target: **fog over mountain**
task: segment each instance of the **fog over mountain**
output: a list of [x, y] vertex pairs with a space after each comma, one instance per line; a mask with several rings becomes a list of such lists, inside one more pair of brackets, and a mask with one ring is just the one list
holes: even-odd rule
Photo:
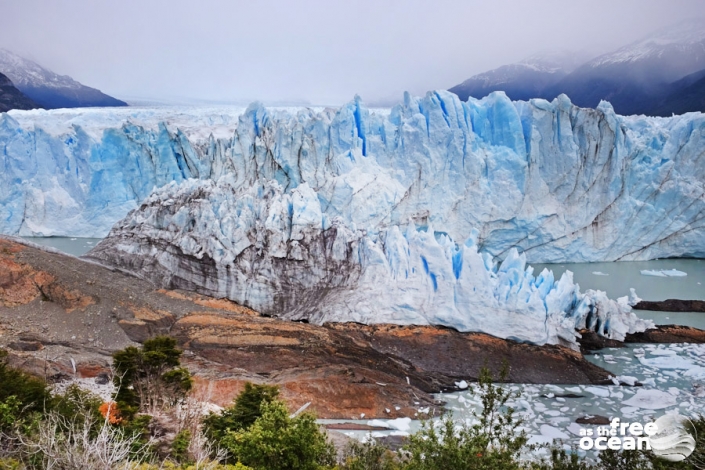
[[287, 103], [339, 106], [358, 94], [368, 103], [391, 104], [401, 101], [404, 90], [419, 96], [430, 90], [446, 89], [472, 76], [549, 51], [587, 51], [582, 61], [613, 51], [660, 29], [704, 13], [701, 0], [625, 0], [618, 2], [603, 0], [566, 2], [557, 0], [534, 2], [499, 0], [492, 2], [447, 0], [429, 1], [364, 0], [331, 4], [322, 0], [241, 2], [217, 0], [170, 0], [99, 2], [88, 0], [18, 1], [0, 0], [0, 46], [47, 68], [116, 97], [185, 102], [195, 100], [248, 104], [259, 99], [266, 104]]
[[0, 71], [9, 77], [20, 91], [41, 107], [46, 109], [99, 106], [127, 106], [125, 102], [114, 98], [103, 93], [99, 90], [86, 86], [67, 76], [61, 76], [43, 67], [32, 61], [19, 56], [5, 49], [0, 49]]
[[701, 80], [705, 77], [705, 19], [693, 19], [659, 30], [635, 42], [594, 58], [578, 66], [568, 60], [577, 58], [577, 54], [565, 53], [553, 56], [541, 56], [505, 66], [477, 75], [450, 89], [464, 100], [469, 96], [480, 98], [494, 91], [504, 91], [513, 99], [545, 98], [550, 100], [563, 93], [567, 94], [576, 105], [595, 108], [601, 100], [608, 100], [619, 114], [671, 115], [691, 111], [705, 111], [701, 91], [705, 85]]

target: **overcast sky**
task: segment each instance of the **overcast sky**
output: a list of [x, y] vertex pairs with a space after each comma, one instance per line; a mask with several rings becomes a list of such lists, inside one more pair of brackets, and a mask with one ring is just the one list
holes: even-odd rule
[[474, 74], [547, 50], [583, 50], [596, 55], [637, 40], [651, 31], [691, 17], [705, 15], [704, 0], [558, 0], [424, 1], [248, 0], [0, 0], [0, 46], [29, 58], [58, 73], [67, 75], [119, 98], [139, 97], [161, 99], [188, 98], [225, 101], [306, 101], [312, 104], [340, 104], [358, 94], [366, 101], [400, 98], [404, 89], [420, 95], [428, 90], [451, 87]]

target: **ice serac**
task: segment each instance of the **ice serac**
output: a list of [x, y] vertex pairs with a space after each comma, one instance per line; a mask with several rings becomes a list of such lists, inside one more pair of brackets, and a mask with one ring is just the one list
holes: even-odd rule
[[371, 112], [357, 99], [339, 109], [285, 111], [253, 105], [239, 117], [226, 115], [226, 111], [183, 109], [160, 114], [154, 110], [16, 111], [0, 116], [0, 233], [28, 235], [105, 236], [112, 225], [141, 204], [154, 188], [193, 178], [216, 181], [227, 174], [236, 189], [274, 179], [286, 194], [306, 182], [320, 201], [324, 225], [338, 216], [348, 225], [374, 234], [393, 225], [404, 226], [410, 221], [421, 227], [431, 225], [456, 240], [464, 240], [476, 228], [479, 250], [504, 258], [514, 246], [532, 262], [581, 262], [705, 256], [705, 160], [705, 115], [694, 113], [668, 118], [618, 117], [607, 102], [595, 109], [575, 108], [564, 95], [551, 102], [540, 100], [511, 102], [502, 92], [464, 102], [448, 92], [433, 92], [420, 99], [406, 95], [403, 103], [387, 113]]
[[343, 216], [326, 217], [319, 195], [305, 182], [287, 191], [276, 180], [263, 181], [251, 186], [240, 186], [232, 173], [213, 180], [190, 179], [180, 184], [173, 183], [153, 193], [90, 253], [89, 257], [126, 269], [164, 287], [194, 290], [214, 297], [225, 297], [269, 315], [312, 322], [353, 321], [362, 323], [423, 324], [443, 325], [462, 331], [476, 331], [535, 344], [558, 343], [575, 346], [576, 329], [588, 328], [610, 338], [623, 339], [626, 333], [641, 331], [651, 324], [640, 320], [631, 311], [627, 297], [610, 301], [603, 292], [589, 291], [581, 294], [569, 271], [557, 283], [548, 269], [535, 276], [525, 257], [512, 248], [500, 264], [478, 251], [476, 230], [460, 243], [429, 225], [421, 227], [412, 222], [404, 226], [389, 225], [374, 232], [356, 227]]

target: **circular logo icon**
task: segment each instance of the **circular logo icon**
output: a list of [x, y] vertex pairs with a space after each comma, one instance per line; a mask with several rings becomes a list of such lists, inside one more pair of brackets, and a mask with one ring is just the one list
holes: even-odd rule
[[650, 437], [650, 442], [653, 454], [666, 461], [676, 462], [682, 461], [692, 454], [696, 445], [695, 427], [689, 419], [683, 416], [676, 414], [667, 414], [658, 418], [655, 422], [658, 431]]

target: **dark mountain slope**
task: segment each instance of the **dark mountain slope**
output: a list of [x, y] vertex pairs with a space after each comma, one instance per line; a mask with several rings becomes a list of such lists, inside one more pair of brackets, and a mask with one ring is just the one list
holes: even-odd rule
[[29, 98], [16, 88], [10, 79], [0, 72], [0, 112], [5, 112], [14, 109], [24, 109], [22, 110], [37, 108], [38, 106]]
[[95, 107], [128, 106], [125, 102], [107, 95], [96, 89], [84, 85], [67, 76], [61, 76], [29, 60], [16, 55], [4, 49], [0, 49], [0, 71], [9, 77], [18, 89], [38, 104], [47, 109], [81, 107]]

